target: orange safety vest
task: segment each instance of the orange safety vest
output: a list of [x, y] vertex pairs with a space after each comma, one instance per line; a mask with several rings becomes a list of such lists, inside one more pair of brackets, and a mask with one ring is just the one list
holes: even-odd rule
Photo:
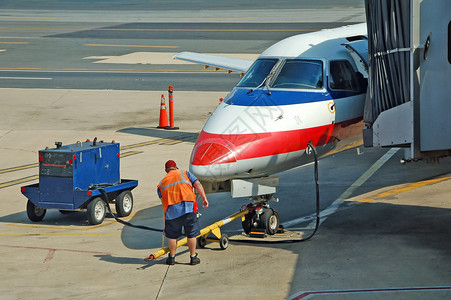
[[193, 190], [193, 186], [189, 179], [186, 171], [176, 170], [172, 170], [162, 179], [158, 185], [158, 189], [159, 189], [162, 195], [162, 202], [165, 213], [169, 206], [185, 201], [196, 202], [196, 196]]

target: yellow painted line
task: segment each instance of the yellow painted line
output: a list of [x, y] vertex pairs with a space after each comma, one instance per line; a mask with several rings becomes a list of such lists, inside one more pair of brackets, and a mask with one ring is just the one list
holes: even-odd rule
[[[2, 70], [26, 70], [49, 71], [80, 71], [103, 72], [109, 72], [113, 71], [128, 72], [163, 72], [192, 72], [190, 73], [197, 72], [209, 72], [213, 73], [219, 71], [209, 70], [189, 70], [183, 69], [185, 70], [177, 69], [92, 69], [70, 68], [29, 68], [25, 67], [15, 68], [0, 68]], [[226, 72], [225, 70], [221, 70], [218, 72]]]
[[30, 176], [15, 180], [7, 182], [1, 183], [0, 185], [0, 189], [15, 185], [31, 181], [39, 179], [39, 176], [37, 175], [34, 175]]
[[379, 199], [388, 197], [405, 192], [409, 191], [428, 185], [451, 179], [451, 176], [446, 176], [448, 177], [444, 177], [433, 179], [421, 181], [409, 184], [405, 186], [393, 189], [388, 191], [382, 192], [374, 196], [356, 200], [357, 202], [366, 203], [378, 201]]
[[124, 150], [125, 150], [134, 148], [146, 146], [163, 142], [173, 140], [171, 139], [166, 138], [162, 138], [160, 139], [159, 139], [151, 141], [139, 143], [126, 146], [124, 146], [119, 149]]
[[120, 235], [120, 233], [111, 233], [101, 234], [81, 233], [71, 234], [59, 233], [61, 234], [55, 233], [50, 233], [46, 234], [38, 233], [0, 233], [0, 236], [109, 236]]
[[98, 254], [103, 254], [110, 255], [109, 253], [96, 251], [83, 250], [73, 249], [66, 249], [50, 248], [44, 247], [28, 246], [12, 245], [8, 245], [0, 244], [0, 246], [5, 247], [21, 249], [42, 250], [44, 250], [49, 251], [49, 255], [47, 257], [44, 261], [44, 264], [47, 260], [52, 259], [54, 252], [59, 251], [73, 252], [84, 253], [88, 253], [93, 254], [91, 253]]
[[191, 136], [187, 136], [189, 137], [184, 137], [167, 142], [163, 143], [160, 144], [162, 145], [172, 145], [181, 143], [186, 142], [193, 142], [198, 138]]
[[178, 144], [184, 142], [183, 140], [174, 140], [172, 141], [159, 144], [162, 145], [173, 145]]
[[378, 194], [377, 196], [381, 198], [386, 197], [401, 193], [418, 188], [424, 186], [443, 181], [451, 178], [451, 176], [447, 176], [449, 177], [445, 177], [428, 180], [413, 183], [403, 187], [397, 188], [396, 189]]
[[[155, 140], [146, 142], [120, 147], [120, 150], [124, 150], [156, 144], [165, 145], [170, 145], [182, 142], [188, 140], [192, 138], [191, 136], [185, 137], [180, 137], [166, 138], [162, 138]], [[0, 189], [12, 186], [31, 181], [39, 179], [39, 174], [30, 176], [2, 183], [0, 183]], [[15, 167], [3, 169], [0, 170], [0, 174], [3, 174], [23, 170], [34, 168], [39, 166], [38, 162], [33, 164], [31, 164]], [[130, 152], [121, 153], [120, 156], [122, 158], [142, 153], [142, 151], [128, 151]]]
[[12, 172], [22, 170], [38, 167], [40, 165], [37, 163], [32, 163], [34, 164], [29, 164], [21, 166], [9, 168], [0, 170], [0, 174]]
[[326, 153], [327, 156], [341, 152], [347, 150], [357, 147], [362, 146], [363, 144], [363, 140], [360, 141], [360, 140], [353, 143], [343, 147], [340, 147], [336, 149], [331, 150], [331, 151]]
[[4, 70], [43, 70], [43, 68], [4, 68]]
[[357, 200], [357, 202], [364, 203], [368, 203], [376, 201], [375, 199], [371, 198], [365, 198]]
[[[75, 228], [63, 227], [63, 225], [40, 225], [36, 223], [37, 224], [24, 224], [16, 222], [7, 224], [7, 226], [20, 227], [31, 228], [60, 230], [79, 231], [88, 231], [107, 226], [113, 224], [118, 223], [113, 219], [105, 222], [105, 220], [102, 224], [96, 225], [87, 225], [86, 227], [80, 228]], [[124, 218], [122, 218], [122, 220], [127, 221], [134, 217], [136, 215], [132, 212], [128, 217]]]
[[149, 45], [124, 45], [106, 44], [83, 44], [86, 46], [105, 47], [128, 47], [147, 48], [179, 48], [179, 46], [167, 46]]
[[87, 224], [86, 228], [76, 228], [62, 227], [63, 225], [59, 226], [55, 225], [54, 226], [50, 225], [28, 224], [17, 223], [11, 223], [7, 224], [7, 226], [18, 227], [32, 228], [47, 229], [68, 230], [77, 231], [87, 231], [113, 224], [116, 221], [112, 221], [106, 222], [105, 221], [101, 224], [92, 226]]
[[66, 30], [72, 31], [87, 30], [92, 30], [92, 28], [55, 28], [37, 27], [0, 27], [0, 30], [8, 29], [17, 30], [59, 30], [57, 31]]
[[24, 67], [20, 67], [18, 68], [0, 68], [3, 70], [29, 70], [34, 71], [32, 70], [45, 71], [142, 71], [144, 72], [145, 70], [125, 69], [96, 69], [76, 68], [40, 68]]
[[[38, 167], [40, 165], [37, 163], [32, 163], [34, 164], [29, 164], [21, 166], [14, 167], [3, 169], [0, 170], [0, 174], [8, 173], [17, 171], [29, 169]], [[128, 156], [138, 154], [143, 152], [137, 151], [129, 151], [131, 152], [121, 153], [121, 157], [126, 157]]]
[[27, 42], [0, 42], [0, 44], [30, 44]]
[[128, 151], [130, 152], [121, 153], [120, 156], [122, 158], [127, 157], [129, 156], [139, 154], [144, 152], [140, 151]]
[[160, 141], [158, 140], [153, 140], [155, 141], [144, 142], [121, 147], [121, 150], [133, 149], [134, 148], [142, 147], [158, 143]]
[[161, 145], [163, 143], [167, 141], [171, 141], [175, 138], [163, 138], [161, 139], [160, 139], [156, 141], [155, 142]]

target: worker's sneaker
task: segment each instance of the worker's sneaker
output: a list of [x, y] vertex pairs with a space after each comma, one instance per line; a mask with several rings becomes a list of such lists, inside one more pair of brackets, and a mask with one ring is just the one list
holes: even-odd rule
[[190, 265], [196, 265], [200, 263], [200, 258], [199, 260], [198, 255], [196, 252], [195, 256], [192, 257], [191, 255], [190, 260]]
[[175, 263], [175, 257], [173, 257], [169, 255], [166, 261], [166, 264], [169, 265], [174, 265]]

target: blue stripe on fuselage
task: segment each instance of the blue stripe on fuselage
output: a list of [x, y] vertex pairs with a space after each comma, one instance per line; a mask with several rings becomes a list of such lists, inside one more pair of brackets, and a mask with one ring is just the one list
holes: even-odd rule
[[326, 90], [316, 91], [304, 91], [272, 89], [269, 95], [267, 88], [260, 88], [251, 92], [249, 88], [239, 88], [235, 87], [231, 92], [224, 100], [225, 103], [234, 105], [247, 106], [265, 106], [288, 105], [323, 101], [354, 96], [361, 93], [350, 91], [334, 91], [330, 92]]

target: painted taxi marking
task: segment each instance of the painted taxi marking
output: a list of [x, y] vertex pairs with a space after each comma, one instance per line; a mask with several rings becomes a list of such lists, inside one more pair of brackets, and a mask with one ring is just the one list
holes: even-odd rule
[[447, 177], [443, 177], [432, 179], [416, 182], [397, 188], [383, 192], [377, 194], [371, 197], [368, 197], [356, 200], [356, 202], [365, 203], [369, 203], [377, 201], [381, 199], [412, 190], [428, 185], [451, 179], [451, 176], [445, 176]]
[[[12, 223], [6, 224], [7, 226], [20, 227], [30, 228], [49, 229], [76, 231], [88, 231], [92, 230], [111, 225], [117, 223], [113, 218], [110, 220], [104, 221], [102, 224], [96, 225], [83, 226], [82, 228], [71, 228], [64, 225], [49, 225], [29, 224], [25, 224], [16, 222]], [[41, 233], [37, 234], [29, 233], [24, 234], [20, 233], [16, 235], [60, 235], [62, 234], [46, 233]], [[133, 218], [137, 214], [132, 213], [127, 217], [120, 219], [124, 221], [128, 221]], [[87, 235], [85, 234], [68, 234], [68, 236], [75, 235]], [[0, 236], [5, 235], [12, 235], [5, 233], [0, 233]], [[105, 234], [108, 235], [117, 235], [115, 234]], [[104, 233], [99, 235], [105, 235]], [[74, 225], [69, 225], [72, 226]]]

